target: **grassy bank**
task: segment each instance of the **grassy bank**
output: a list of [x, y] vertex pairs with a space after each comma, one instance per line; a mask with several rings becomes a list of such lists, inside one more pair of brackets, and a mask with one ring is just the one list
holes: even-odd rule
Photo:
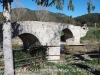
[[92, 41], [96, 40], [96, 41], [100, 40], [100, 28], [96, 28], [96, 31], [94, 27], [89, 27], [89, 29], [86, 35], [86, 36], [81, 38], [81, 42], [83, 40], [87, 40]]

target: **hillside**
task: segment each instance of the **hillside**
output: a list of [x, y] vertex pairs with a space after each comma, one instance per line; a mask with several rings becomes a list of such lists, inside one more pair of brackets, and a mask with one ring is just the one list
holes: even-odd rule
[[[59, 22], [71, 24], [75, 24], [75, 20], [71, 18], [70, 17], [65, 15], [66, 14], [59, 13], [55, 13], [48, 11], [44, 12], [46, 11], [40, 11], [32, 10], [25, 8], [15, 8], [17, 9], [12, 9], [11, 15], [12, 17], [12, 22], [15, 22], [16, 20], [21, 21], [41, 21], [37, 18], [40, 17], [40, 18], [43, 17], [42, 22], [43, 21], [52, 22]], [[2, 22], [2, 17], [3, 19], [1, 11], [0, 14], [0, 22]], [[36, 15], [37, 13], [38, 15], [39, 16]], [[43, 16], [43, 15], [44, 15], [45, 16]]]
[[[97, 23], [98, 28], [100, 25], [100, 13], [95, 13], [87, 14], [80, 16], [79, 16], [75, 18], [70, 17], [72, 16], [68, 16], [62, 13], [55, 13], [48, 11], [41, 10], [43, 11], [32, 10], [25, 8], [15, 8], [14, 10], [13, 8], [11, 12], [12, 22], [19, 21], [37, 21], [52, 22], [57, 22], [62, 23], [60, 22], [64, 23], [77, 25], [82, 26], [83, 26], [84, 23], [87, 23], [88, 26], [94, 26], [94, 23]], [[4, 21], [3, 20], [2, 12], [0, 12], [0, 22]]]
[[100, 27], [100, 13], [90, 13], [92, 14], [87, 14], [74, 18], [76, 22], [77, 25], [81, 25], [82, 24], [87, 23], [88, 26], [94, 26], [94, 23], [97, 23], [97, 26]]

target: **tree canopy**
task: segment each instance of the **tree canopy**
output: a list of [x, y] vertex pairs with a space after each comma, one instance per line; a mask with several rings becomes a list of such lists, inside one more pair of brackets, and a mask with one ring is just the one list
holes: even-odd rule
[[[47, 6], [45, 7], [50, 6], [54, 6], [52, 5], [56, 6], [57, 9], [62, 10], [63, 9], [64, 1], [66, 0], [31, 0], [34, 1], [38, 4], [37, 5]], [[74, 9], [73, 0], [69, 0], [68, 9], [69, 11], [69, 9], [73, 11]]]
[[[49, 6], [54, 6], [52, 5], [56, 6], [57, 9], [62, 10], [63, 9], [64, 1], [66, 0], [31, 0], [34, 1], [38, 4], [36, 5]], [[95, 5], [93, 5], [93, 1], [95, 0], [87, 0], [87, 9], [89, 14], [92, 10], [94, 10], [95, 9]], [[68, 10], [70, 10], [74, 11], [74, 9], [73, 0], [69, 0], [69, 3], [67, 4]]]
[[[63, 10], [64, 1], [66, 0], [33, 0], [31, 1], [36, 1], [34, 2], [38, 5], [49, 7], [47, 6], [54, 6], [59, 10]], [[89, 14], [92, 10], [96, 9], [95, 8], [95, 5], [93, 5], [93, 1], [95, 0], [87, 0], [87, 9]], [[74, 9], [73, 0], [69, 0], [69, 3], [67, 4], [68, 10], [70, 10], [74, 11]], [[1, 3], [8, 1], [13, 2], [13, 0], [0, 0]]]
[[90, 13], [92, 14], [87, 14], [80, 16], [79, 16], [75, 18], [74, 18], [77, 23], [77, 25], [81, 25], [82, 24], [87, 23], [88, 26], [93, 26], [94, 28], [94, 24], [97, 23], [97, 26], [100, 27], [100, 13]]

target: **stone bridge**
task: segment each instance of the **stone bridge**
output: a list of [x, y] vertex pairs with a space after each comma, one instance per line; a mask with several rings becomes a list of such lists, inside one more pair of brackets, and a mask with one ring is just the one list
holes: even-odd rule
[[21, 22], [13, 23], [12, 24], [12, 38], [17, 37], [15, 36], [19, 36], [19, 37], [23, 42], [24, 49], [27, 49], [25, 50], [30, 49], [28, 48], [34, 44], [41, 45], [45, 45], [50, 47], [48, 47], [49, 49], [48, 54], [50, 55], [54, 55], [53, 56], [49, 56], [48, 59], [49, 60], [59, 60], [60, 58], [60, 50], [61, 34], [62, 30], [64, 33], [64, 37], [63, 42], [64, 42], [69, 45], [80, 45], [80, 38], [85, 36], [88, 30], [87, 26], [82, 26], [84, 27], [79, 26], [75, 26], [70, 24], [61, 23], [49, 22], [31, 21], [19, 21]]

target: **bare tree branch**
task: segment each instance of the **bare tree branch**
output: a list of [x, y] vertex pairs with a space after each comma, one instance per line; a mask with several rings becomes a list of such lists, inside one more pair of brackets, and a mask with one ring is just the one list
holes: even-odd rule
[[25, 15], [26, 11], [26, 10], [23, 5], [19, 0], [14, 0], [15, 6], [16, 9], [12, 11], [11, 15], [12, 13], [12, 18], [16, 21], [22, 20], [20, 19]]
[[37, 19], [40, 21], [48, 21], [49, 20], [48, 16], [49, 12], [47, 11], [47, 7], [39, 5], [37, 5], [37, 9], [35, 13], [36, 13]]

